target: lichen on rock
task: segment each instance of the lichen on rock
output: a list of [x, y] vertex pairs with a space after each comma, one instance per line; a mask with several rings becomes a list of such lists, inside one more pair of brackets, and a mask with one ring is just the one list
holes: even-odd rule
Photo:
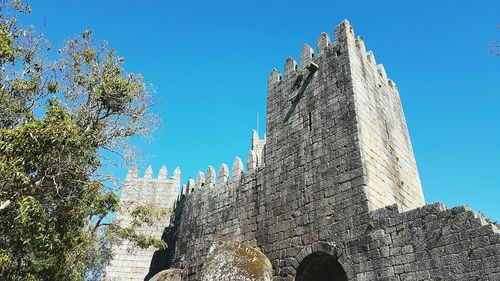
[[218, 240], [213, 243], [208, 254], [205, 258], [201, 274], [201, 279], [209, 281], [212, 280], [218, 280], [261, 281], [267, 281], [272, 279], [272, 266], [269, 260], [260, 250], [245, 243], [231, 240]]
[[182, 269], [173, 268], [161, 271], [153, 276], [149, 281], [181, 281], [182, 279]]

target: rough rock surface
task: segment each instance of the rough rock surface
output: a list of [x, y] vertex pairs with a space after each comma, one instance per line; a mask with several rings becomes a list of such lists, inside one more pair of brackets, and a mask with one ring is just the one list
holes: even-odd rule
[[272, 267], [270, 262], [265, 255], [260, 252], [257, 248], [252, 247], [248, 244], [230, 240], [218, 240], [211, 247], [207, 256], [204, 261], [204, 265], [201, 274], [201, 280], [211, 281], [222, 280], [257, 281], [270, 281], [272, 276]]
[[168, 269], [160, 272], [153, 276], [149, 281], [181, 281], [182, 277], [182, 270], [180, 269]]

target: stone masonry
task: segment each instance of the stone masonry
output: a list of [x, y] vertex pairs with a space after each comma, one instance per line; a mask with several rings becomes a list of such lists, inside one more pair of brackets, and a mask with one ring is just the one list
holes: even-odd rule
[[[245, 172], [241, 159], [236, 157], [230, 176], [228, 165], [222, 164], [216, 180], [216, 170], [210, 166], [205, 174], [201, 172], [184, 187], [178, 201], [176, 196], [168, 197], [161, 205], [176, 205], [176, 220], [172, 228], [167, 229], [171, 254], [163, 266], [183, 269], [183, 280], [199, 280], [204, 261], [212, 244], [219, 239], [237, 240], [258, 248], [271, 262], [275, 280], [500, 280], [500, 233], [497, 227], [484, 219], [480, 214], [464, 206], [449, 209], [437, 202], [426, 206], [397, 87], [387, 76], [383, 66], [376, 63], [372, 52], [366, 52], [363, 38], [355, 36], [350, 24], [346, 19], [335, 28], [333, 42], [327, 33], [322, 33], [317, 42], [317, 53], [307, 43], [302, 50], [299, 66], [293, 58], [286, 59], [283, 75], [276, 69], [269, 75], [265, 139], [261, 139], [253, 132], [251, 149], [247, 158]], [[125, 269], [124, 261], [147, 260], [144, 256], [118, 254], [111, 267]], [[141, 193], [153, 192], [143, 180], [128, 176], [127, 187], [141, 188]]]

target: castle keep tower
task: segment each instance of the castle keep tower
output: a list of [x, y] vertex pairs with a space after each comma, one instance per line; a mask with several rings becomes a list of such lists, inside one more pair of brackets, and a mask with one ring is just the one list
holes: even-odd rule
[[[298, 176], [302, 180], [291, 185], [311, 186], [316, 183], [329, 192], [335, 193], [341, 191], [348, 197], [358, 194], [365, 199], [359, 199], [367, 204], [367, 210], [373, 210], [397, 203], [404, 211], [425, 205], [424, 199], [410, 140], [397, 89], [392, 81], [388, 80], [383, 66], [376, 64], [373, 52], [366, 52], [363, 39], [355, 36], [349, 23], [345, 21], [335, 29], [335, 41], [331, 43], [328, 34], [322, 33], [317, 44], [318, 54], [315, 56], [311, 47], [306, 44], [302, 50], [300, 66], [291, 58], [286, 59], [284, 75], [273, 69], [268, 82], [266, 163], [283, 163], [280, 173], [281, 177], [289, 178]], [[265, 182], [279, 185], [282, 181], [271, 176]], [[355, 187], [352, 182], [361, 183]], [[291, 183], [284, 183], [288, 189]], [[312, 182], [304, 181], [312, 177]]]
[[[174, 227], [167, 229], [172, 254], [165, 263], [164, 268], [182, 268], [183, 280], [204, 280], [205, 259], [215, 241], [234, 240], [259, 248], [272, 264], [274, 280], [300, 281], [355, 280], [500, 280], [500, 231], [480, 215], [466, 207], [447, 208], [439, 203], [426, 206], [397, 88], [388, 78], [382, 65], [376, 64], [373, 52], [367, 52], [362, 38], [356, 37], [349, 21], [344, 21], [335, 28], [333, 41], [327, 33], [322, 33], [317, 42], [317, 53], [307, 43], [302, 50], [299, 64], [292, 57], [286, 60], [283, 73], [274, 69], [268, 79], [266, 134], [262, 140], [256, 132], [252, 132], [252, 144], [246, 160], [246, 172], [240, 158], [236, 157], [230, 174], [228, 165], [222, 163], [218, 172], [210, 165], [205, 173], [199, 172], [195, 180], [189, 180], [177, 202]], [[219, 280], [227, 280], [222, 272], [211, 272]]]

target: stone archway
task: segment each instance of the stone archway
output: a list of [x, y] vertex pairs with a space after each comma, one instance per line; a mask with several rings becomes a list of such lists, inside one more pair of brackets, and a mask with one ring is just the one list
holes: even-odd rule
[[355, 275], [353, 271], [353, 265], [351, 259], [346, 255], [342, 244], [337, 245], [330, 242], [322, 241], [316, 241], [309, 245], [303, 247], [294, 260], [296, 260], [291, 264], [295, 270], [295, 280], [300, 281], [308, 281], [312, 280], [317, 281], [328, 281], [326, 280], [340, 281], [355, 280]]
[[313, 252], [304, 258], [298, 267], [295, 279], [297, 281], [347, 281], [348, 279], [347, 275], [345, 271], [342, 266], [335, 257], [329, 254], [322, 252]]

